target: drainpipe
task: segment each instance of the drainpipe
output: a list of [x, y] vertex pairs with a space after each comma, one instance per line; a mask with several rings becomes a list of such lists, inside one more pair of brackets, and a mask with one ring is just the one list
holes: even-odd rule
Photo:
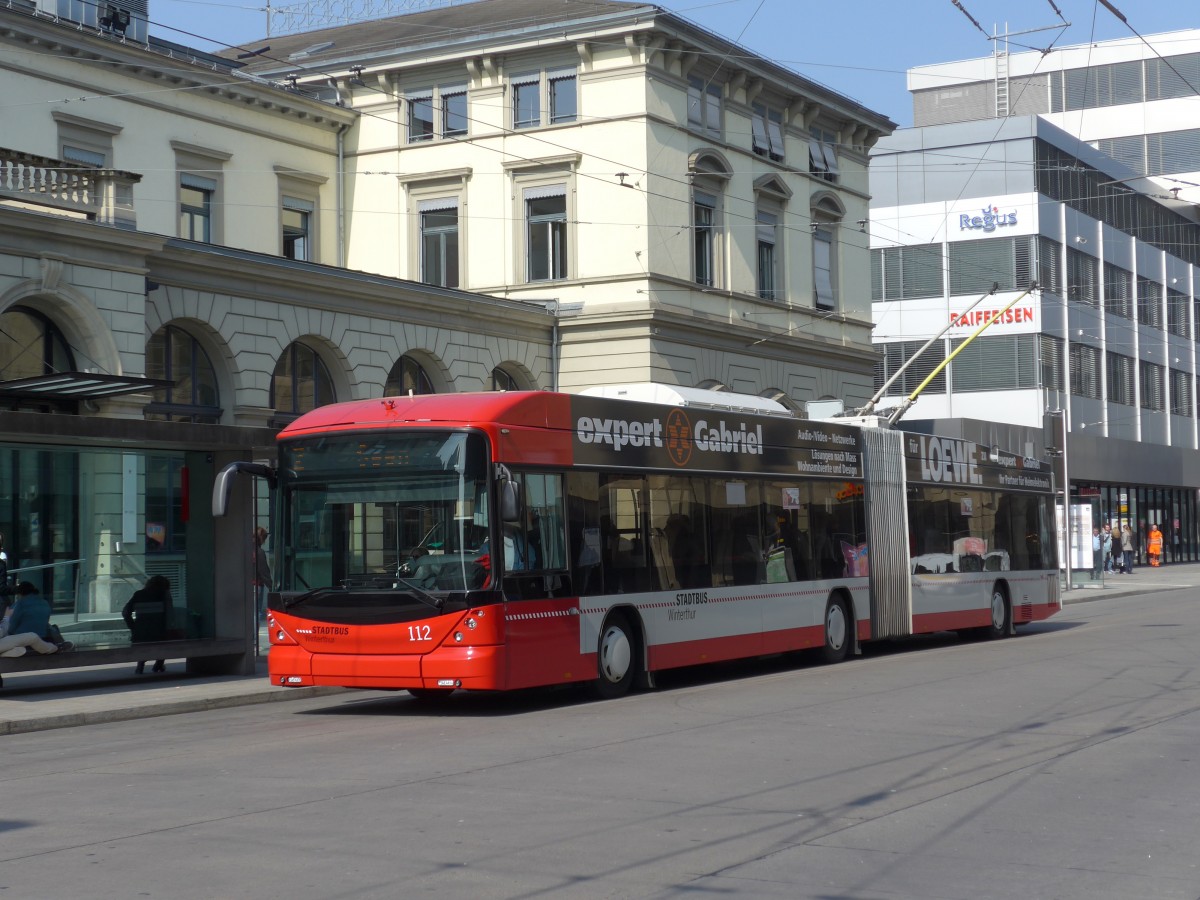
[[559, 320], [560, 300], [556, 297], [553, 302], [552, 312], [554, 317], [552, 327], [551, 356], [551, 390], [557, 392], [559, 388], [559, 363], [560, 351], [559, 347], [560, 337]]
[[336, 138], [337, 154], [337, 170], [335, 180], [335, 205], [337, 256], [337, 264], [338, 268], [344, 268], [346, 264], [345, 242], [344, 177], [344, 136], [349, 127], [348, 123], [339, 127]]

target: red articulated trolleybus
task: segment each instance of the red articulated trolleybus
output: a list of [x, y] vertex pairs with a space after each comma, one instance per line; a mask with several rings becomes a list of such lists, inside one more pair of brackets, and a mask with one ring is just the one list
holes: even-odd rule
[[729, 393], [679, 389], [675, 405], [549, 392], [502, 392], [394, 397], [321, 406], [280, 433], [278, 467], [235, 462], [221, 472], [214, 489], [214, 513], [223, 515], [232, 479], [239, 470], [267, 477], [274, 487], [275, 582], [268, 599], [269, 677], [281, 686], [331, 685], [408, 691], [419, 697], [439, 697], [457, 689], [492, 691], [589, 682], [602, 697], [618, 696], [664, 669], [812, 648], [838, 662], [867, 641], [950, 629], [998, 637], [1060, 611], [1049, 464], [955, 439], [799, 418], [776, 403]]

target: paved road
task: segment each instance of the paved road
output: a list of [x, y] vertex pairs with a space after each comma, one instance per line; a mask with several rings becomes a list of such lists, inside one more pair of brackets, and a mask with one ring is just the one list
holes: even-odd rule
[[1013, 640], [974, 644], [939, 636], [828, 668], [780, 660], [676, 674], [658, 691], [607, 703], [587, 702], [571, 690], [502, 697], [462, 696], [433, 708], [401, 695], [361, 692], [4, 737], [1, 782], [0, 890], [10, 897], [462, 898], [604, 897], [1019, 898], [1200, 898], [1200, 789], [1196, 749], [1200, 742], [1199, 594], [1189, 589], [1080, 602]]

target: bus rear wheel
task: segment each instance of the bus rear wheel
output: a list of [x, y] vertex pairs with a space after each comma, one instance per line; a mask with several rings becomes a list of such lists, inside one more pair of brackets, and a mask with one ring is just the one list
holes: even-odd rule
[[852, 642], [851, 620], [848, 614], [845, 600], [836, 596], [830, 598], [825, 613], [823, 659], [826, 663], [837, 663], [847, 658]]
[[617, 698], [627, 693], [637, 677], [639, 668], [636, 636], [626, 616], [620, 613], [613, 613], [605, 621], [599, 636], [597, 652], [597, 663], [599, 676], [593, 688], [597, 696], [603, 699]]

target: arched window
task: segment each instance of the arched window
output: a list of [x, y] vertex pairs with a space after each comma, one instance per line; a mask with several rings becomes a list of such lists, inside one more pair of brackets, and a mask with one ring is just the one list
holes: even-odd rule
[[422, 365], [412, 355], [404, 354], [393, 367], [385, 383], [384, 396], [404, 396], [437, 393], [432, 382]]
[[799, 412], [799, 406], [787, 393], [780, 389], [776, 388], [769, 388], [760, 392], [759, 396], [779, 403], [788, 409], [794, 412]]
[[26, 307], [14, 306], [0, 316], [0, 380], [8, 381], [75, 370], [75, 366], [68, 344], [57, 326], [46, 315]]
[[150, 419], [184, 421], [205, 424], [216, 424], [220, 421], [221, 411], [215, 370], [206, 352], [193, 336], [179, 327], [168, 325], [159, 330], [148, 342], [146, 350], [146, 374], [148, 378], [163, 379], [173, 382], [172, 386], [154, 391], [154, 400], [146, 407], [145, 418]]
[[516, 391], [523, 390], [521, 386], [513, 375], [501, 367], [498, 366], [492, 370], [491, 379], [491, 391]]
[[[34, 378], [75, 370], [75, 362], [68, 343], [59, 328], [45, 315], [29, 307], [13, 306], [0, 316], [0, 381], [14, 381], [19, 379]], [[5, 408], [12, 409], [45, 411], [50, 409], [71, 412], [77, 411], [77, 401], [42, 398], [24, 398], [18, 396], [5, 399]]]
[[711, 149], [694, 152], [689, 160], [688, 174], [691, 178], [693, 273], [693, 281], [704, 287], [724, 287], [725, 273], [723, 226], [723, 197], [726, 184], [733, 170], [722, 155]]
[[319, 406], [331, 403], [336, 400], [332, 379], [328, 369], [317, 353], [311, 347], [295, 341], [285, 350], [276, 366], [272, 381], [270, 402], [275, 412], [275, 421], [287, 422]]

